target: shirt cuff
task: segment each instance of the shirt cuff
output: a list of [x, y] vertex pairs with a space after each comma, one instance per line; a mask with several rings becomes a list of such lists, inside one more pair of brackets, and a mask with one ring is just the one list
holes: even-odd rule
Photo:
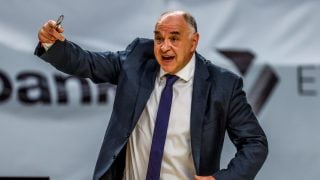
[[43, 48], [47, 51], [48, 51], [48, 49], [54, 44], [52, 43], [42, 43]]

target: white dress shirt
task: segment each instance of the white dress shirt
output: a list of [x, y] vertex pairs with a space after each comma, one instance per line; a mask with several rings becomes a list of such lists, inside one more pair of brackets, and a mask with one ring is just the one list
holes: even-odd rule
[[50, 49], [54, 43], [41, 43], [43, 47], [45, 50], [46, 51], [48, 51], [49, 47]]
[[[192, 156], [191, 148], [190, 125], [191, 105], [194, 73], [195, 67], [195, 57], [194, 55], [187, 65], [176, 74], [180, 78], [173, 84], [173, 96], [166, 141], [165, 144], [163, 158], [161, 166], [160, 179], [165, 180], [181, 180], [194, 179], [195, 171]], [[161, 93], [166, 83], [165, 73], [160, 67], [160, 71], [157, 76], [155, 82], [155, 86], [145, 107], [128, 141], [126, 152], [126, 165], [123, 180], [144, 180], [146, 177], [154, 127]]]

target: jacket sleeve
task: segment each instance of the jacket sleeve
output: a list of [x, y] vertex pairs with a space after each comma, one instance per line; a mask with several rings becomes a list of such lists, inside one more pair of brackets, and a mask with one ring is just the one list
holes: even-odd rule
[[247, 101], [245, 93], [242, 89], [243, 85], [242, 79], [238, 78], [235, 82], [233, 86], [232, 94], [230, 99], [228, 111], [227, 131], [230, 138], [232, 142], [235, 146], [237, 150], [235, 157], [229, 162], [227, 169], [223, 169], [214, 174], [217, 180], [250, 180], [254, 178], [262, 166], [267, 156], [268, 152], [268, 145], [266, 137], [255, 116], [250, 106]]
[[95, 52], [84, 50], [76, 44], [70, 41], [66, 40], [62, 42], [58, 41], [46, 52], [43, 47], [39, 43], [35, 50], [34, 54], [52, 65], [57, 69], [63, 72], [68, 74], [77, 76], [81, 78], [90, 78], [93, 82], [98, 83], [109, 82], [113, 84], [117, 84], [119, 75], [121, 71], [123, 62], [131, 52], [134, 48], [137, 43], [138, 39], [135, 39], [124, 51], [112, 52], [108, 51], [104, 52]]

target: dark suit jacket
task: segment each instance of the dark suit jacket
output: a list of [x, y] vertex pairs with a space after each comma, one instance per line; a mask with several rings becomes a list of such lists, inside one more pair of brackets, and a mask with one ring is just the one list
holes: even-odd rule
[[[268, 150], [266, 137], [248, 103], [242, 87], [242, 79], [229, 71], [216, 66], [198, 54], [196, 54], [196, 62], [193, 88], [191, 118], [191, 143], [194, 165], [197, 175], [213, 175], [219, 180], [246, 180], [253, 179], [262, 165], [266, 158]], [[114, 52], [93, 52], [85, 51], [75, 44], [67, 40], [63, 42], [57, 41], [46, 53], [39, 45], [34, 53], [63, 72], [83, 78], [88, 78], [97, 83], [109, 82], [117, 85], [117, 90], [110, 122], [107, 128], [96, 166], [93, 179], [108, 179], [117, 180], [122, 178], [125, 165], [125, 152], [128, 139], [138, 120], [154, 87], [156, 75], [160, 68], [153, 54], [153, 40], [137, 38], [124, 51]], [[227, 169], [220, 169], [220, 158], [226, 131], [237, 150], [236, 156], [230, 161]]]

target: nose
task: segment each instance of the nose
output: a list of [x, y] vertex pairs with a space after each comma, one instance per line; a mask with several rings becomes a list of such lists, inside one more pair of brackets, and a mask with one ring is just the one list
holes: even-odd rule
[[160, 50], [161, 48], [161, 51], [165, 52], [169, 50], [170, 48], [170, 42], [167, 40], [165, 40], [161, 45]]

